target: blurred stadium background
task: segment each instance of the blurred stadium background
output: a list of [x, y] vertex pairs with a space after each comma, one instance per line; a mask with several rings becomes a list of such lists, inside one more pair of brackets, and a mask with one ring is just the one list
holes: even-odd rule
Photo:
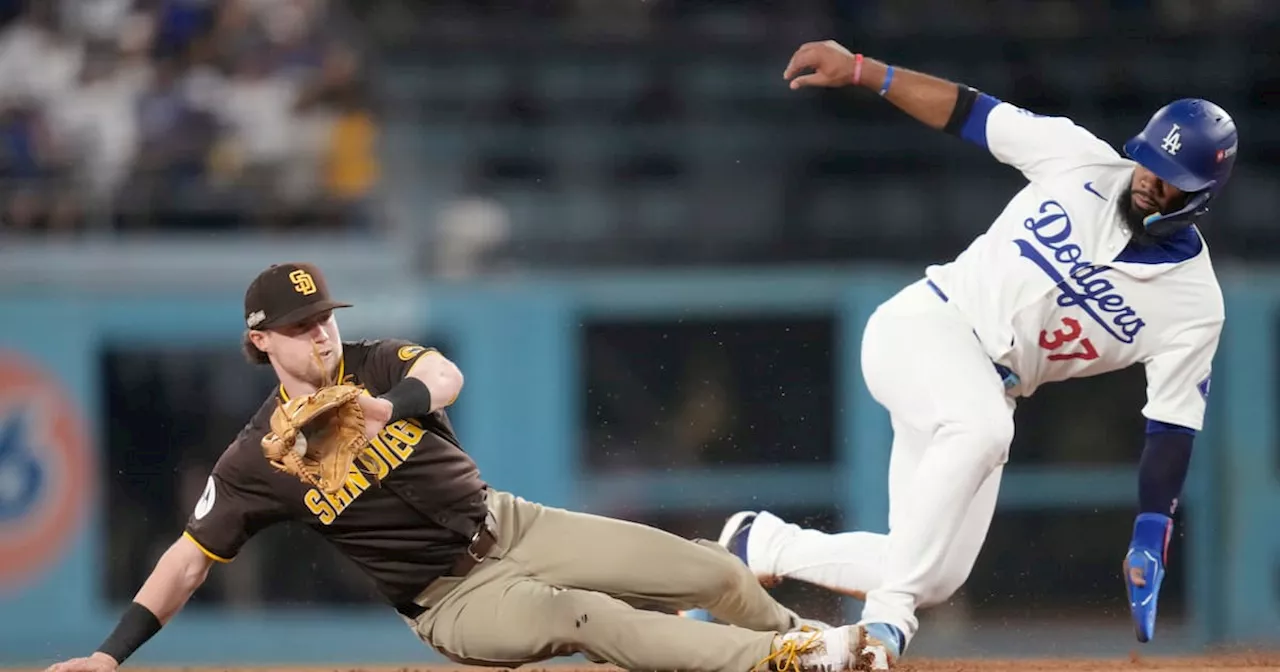
[[[1280, 645], [1280, 450], [1277, 445], [1280, 225], [1280, 4], [1269, 0], [450, 0], [0, 0], [0, 555], [0, 664], [39, 664], [92, 651], [183, 523], [213, 462], [270, 388], [269, 373], [242, 363], [238, 348], [241, 293], [256, 271], [277, 260], [314, 260], [358, 307], [340, 314], [344, 338], [400, 336], [437, 345], [461, 364], [468, 386], [451, 415], [492, 483], [544, 502], [645, 521], [688, 536], [715, 536], [724, 517], [741, 508], [765, 508], [824, 529], [884, 528], [888, 423], [860, 386], [856, 358], [862, 321], [878, 301], [979, 234], [1021, 183], [1019, 175], [966, 144], [925, 129], [863, 91], [790, 92], [780, 75], [795, 46], [827, 37], [886, 60], [967, 83], [1040, 112], [1067, 114], [1117, 146], [1165, 102], [1184, 95], [1210, 98], [1233, 113], [1243, 138], [1236, 175], [1207, 234], [1229, 303], [1207, 431], [1200, 440], [1173, 547], [1157, 639], [1143, 653]], [[1119, 571], [1136, 500], [1134, 468], [1141, 448], [1143, 377], [1138, 369], [1050, 387], [1023, 405], [1000, 508], [972, 579], [952, 602], [925, 613], [918, 651], [938, 655], [1106, 655], [1134, 649]], [[183, 613], [132, 660], [183, 665], [434, 660], [360, 576], [306, 531], [284, 526], [261, 536], [231, 565], [219, 567]], [[858, 602], [787, 583], [777, 593], [806, 614], [835, 621], [857, 614]]]

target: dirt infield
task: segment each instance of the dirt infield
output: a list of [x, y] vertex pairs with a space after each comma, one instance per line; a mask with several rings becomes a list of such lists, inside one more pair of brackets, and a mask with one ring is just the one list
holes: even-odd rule
[[[1129, 670], [1145, 672], [1188, 672], [1200, 670], [1268, 670], [1280, 672], [1280, 653], [1267, 653], [1196, 657], [1168, 658], [1162, 657], [1118, 659], [925, 659], [906, 661], [895, 669], [901, 672], [1011, 672], [1060, 670], [1068, 672], [1108, 672], [1116, 670]], [[396, 667], [320, 666], [298, 667], [282, 666], [278, 667], [239, 667], [233, 668], [203, 667], [163, 668], [128, 667], [129, 672], [498, 672], [498, 668], [476, 668], [449, 666]], [[520, 667], [521, 672], [620, 672], [615, 668], [603, 666], [550, 665]], [[12, 669], [5, 672], [40, 672], [34, 669]]]
[[957, 660], [931, 659], [905, 662], [896, 669], [902, 672], [1014, 672], [1060, 670], [1071, 672], [1107, 672], [1117, 670], [1129, 670], [1149, 672], [1237, 669], [1235, 670], [1263, 670], [1280, 671], [1280, 654], [1201, 657], [1164, 657], [1113, 659], [982, 659]]

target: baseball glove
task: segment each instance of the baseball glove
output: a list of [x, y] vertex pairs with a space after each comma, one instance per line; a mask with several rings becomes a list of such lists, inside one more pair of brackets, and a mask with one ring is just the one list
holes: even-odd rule
[[355, 385], [339, 384], [321, 388], [312, 394], [292, 399], [277, 406], [270, 419], [271, 430], [261, 441], [264, 454], [273, 467], [291, 474], [331, 495], [342, 489], [354, 460], [367, 446], [364, 414], [358, 400], [363, 388]]

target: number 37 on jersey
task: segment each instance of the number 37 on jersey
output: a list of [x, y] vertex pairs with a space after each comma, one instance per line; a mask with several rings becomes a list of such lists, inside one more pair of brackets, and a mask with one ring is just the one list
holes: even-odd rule
[[1081, 338], [1082, 328], [1079, 321], [1070, 317], [1062, 317], [1061, 322], [1061, 327], [1053, 330], [1041, 330], [1039, 337], [1039, 346], [1049, 352], [1048, 357], [1049, 361], [1082, 360], [1088, 361], [1098, 358], [1098, 352], [1088, 337]]

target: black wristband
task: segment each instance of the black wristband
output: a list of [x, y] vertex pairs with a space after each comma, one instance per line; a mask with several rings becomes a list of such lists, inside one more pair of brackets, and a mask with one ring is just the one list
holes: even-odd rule
[[157, 616], [146, 607], [136, 602], [132, 602], [121, 617], [115, 629], [96, 651], [111, 656], [120, 665], [141, 646], [159, 631], [162, 625]]
[[411, 376], [407, 376], [381, 397], [391, 402], [393, 407], [389, 422], [394, 422], [409, 417], [422, 417], [431, 413], [432, 400], [430, 390], [422, 380]]

